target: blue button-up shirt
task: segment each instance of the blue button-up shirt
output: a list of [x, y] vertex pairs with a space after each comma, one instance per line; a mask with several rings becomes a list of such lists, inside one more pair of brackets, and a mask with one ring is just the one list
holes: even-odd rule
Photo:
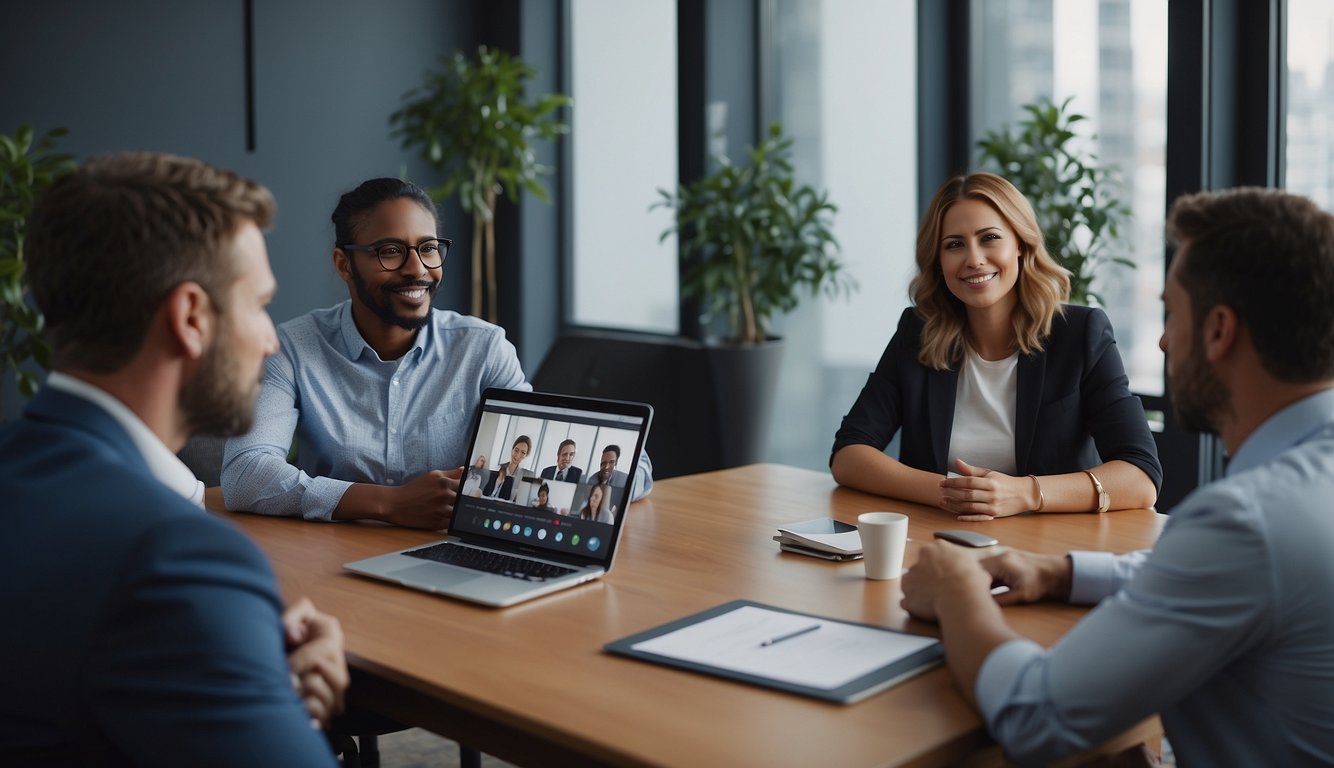
[[1334, 765], [1334, 485], [1334, 390], [1304, 398], [1274, 415], [1250, 435], [1231, 460], [1226, 478], [1196, 490], [1174, 510], [1153, 550], [1116, 557], [1106, 553], [1073, 553], [1072, 600], [1100, 601], [1100, 605], [1048, 651], [1029, 641], [1011, 641], [1000, 646], [987, 657], [976, 683], [977, 703], [993, 735], [1013, 760], [1035, 765], [1097, 744], [1157, 712], [1181, 765]]
[[[483, 391], [491, 387], [531, 391], [512, 345], [498, 326], [450, 311], [432, 310], [429, 323], [418, 332], [411, 349], [400, 359], [384, 361], [362, 338], [353, 320], [350, 300], [291, 320], [278, 328], [280, 351], [266, 361], [253, 430], [226, 443], [221, 481], [228, 508], [329, 521], [345, 490], [354, 483], [400, 485], [429, 470], [458, 468], [467, 464], [471, 424]], [[651, 487], [651, 465], [643, 455], [631, 498], [643, 497]], [[298, 448], [295, 467], [286, 461], [295, 435]]]

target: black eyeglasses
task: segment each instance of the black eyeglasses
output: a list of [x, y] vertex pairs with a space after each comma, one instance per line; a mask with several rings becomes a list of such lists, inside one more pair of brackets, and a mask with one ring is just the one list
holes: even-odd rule
[[385, 271], [395, 271], [401, 269], [406, 262], [410, 251], [415, 250], [423, 265], [430, 270], [442, 267], [453, 240], [442, 238], [432, 238], [423, 240], [414, 246], [400, 240], [392, 239], [383, 240], [368, 245], [344, 244], [337, 246], [345, 251], [374, 253]]

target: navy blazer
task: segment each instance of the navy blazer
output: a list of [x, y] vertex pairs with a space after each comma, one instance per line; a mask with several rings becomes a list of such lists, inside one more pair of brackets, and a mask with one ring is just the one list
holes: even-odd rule
[[[566, 474], [564, 482], [578, 483], [582, 473], [581, 468], [572, 465], [566, 468]], [[558, 469], [557, 465], [552, 465], [542, 470], [540, 476], [544, 479], [553, 480]]]
[[514, 501], [514, 481], [516, 477], [521, 478], [529, 476], [524, 469], [520, 468], [515, 474], [506, 475], [501, 483], [499, 491], [496, 490], [496, 482], [501, 476], [500, 467], [506, 466], [507, 462], [492, 472], [491, 476], [485, 485], [482, 492], [483, 496], [496, 498], [508, 501]]
[[[1043, 352], [1018, 357], [1015, 452], [1018, 475], [1047, 475], [1081, 471], [1111, 460], [1122, 460], [1141, 468], [1159, 490], [1163, 473], [1139, 398], [1131, 394], [1109, 320], [1100, 309], [1066, 304], [1064, 316], [1057, 314]], [[836, 435], [833, 454], [848, 445], [865, 444], [882, 451], [901, 429], [900, 461], [911, 467], [945, 475], [956, 400], [958, 369], [930, 370], [917, 360], [924, 323], [911, 307], [903, 312], [897, 331]]]
[[18, 420], [0, 429], [0, 601], [7, 615], [0, 625], [0, 658], [6, 659], [0, 698], [0, 755], [23, 765], [233, 765], [239, 760], [269, 765], [336, 765], [330, 749], [292, 688], [281, 626], [282, 605], [268, 563], [253, 543], [228, 523], [211, 516], [157, 481], [124, 429], [104, 409], [82, 398], [48, 388], [40, 392]]

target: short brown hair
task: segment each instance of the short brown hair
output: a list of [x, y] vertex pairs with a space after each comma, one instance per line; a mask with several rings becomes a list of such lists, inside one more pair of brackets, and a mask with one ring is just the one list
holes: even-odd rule
[[1014, 289], [1019, 293], [1012, 319], [1019, 349], [1024, 355], [1039, 352], [1050, 333], [1053, 319], [1069, 295], [1070, 286], [1069, 273], [1048, 254], [1031, 204], [1009, 181], [993, 173], [977, 172], [969, 175], [952, 177], [938, 189], [923, 218], [918, 234], [916, 248], [917, 273], [909, 287], [917, 313], [924, 321], [919, 362], [931, 369], [942, 370], [961, 362], [964, 350], [966, 318], [965, 306], [946, 288], [939, 266], [941, 232], [945, 215], [955, 203], [968, 199], [984, 202], [998, 213], [1015, 233], [1020, 245], [1020, 273]]
[[248, 221], [265, 230], [271, 225], [277, 208], [271, 193], [260, 184], [196, 160], [146, 152], [129, 152], [96, 158], [56, 182], [35, 206], [25, 258], [34, 298], [45, 317], [55, 365], [108, 373], [122, 368], [140, 350], [152, 318], [165, 296], [183, 282], [197, 282], [221, 309], [237, 271], [230, 250], [240, 225]]
[[1165, 229], [1170, 243], [1186, 247], [1177, 253], [1177, 279], [1190, 298], [1194, 325], [1198, 334], [1205, 313], [1219, 304], [1231, 308], [1248, 328], [1262, 367], [1277, 380], [1293, 383], [1310, 383], [1334, 378], [1334, 218], [1311, 200], [1275, 189], [1247, 187], [1215, 192], [1202, 192], [1180, 197], [1171, 205]]

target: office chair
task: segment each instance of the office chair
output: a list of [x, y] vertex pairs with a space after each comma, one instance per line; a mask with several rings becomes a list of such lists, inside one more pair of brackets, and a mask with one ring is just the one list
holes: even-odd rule
[[551, 347], [531, 381], [536, 389], [555, 393], [646, 402], [655, 408], [646, 448], [652, 460], [656, 480], [718, 469], [725, 466], [713, 387], [713, 375], [702, 343], [683, 338], [609, 331], [576, 331], [561, 336]]
[[745, 347], [714, 346], [680, 337], [610, 331], [586, 330], [563, 334], [549, 350], [532, 380], [536, 389], [550, 392], [648, 402], [655, 410], [646, 448], [652, 459], [655, 478], [661, 479], [744, 465], [765, 460], [775, 387], [781, 365], [782, 347], [776, 344]]
[[212, 436], [197, 436], [189, 439], [177, 455], [206, 487], [220, 486], [220, 474], [226, 439]]

